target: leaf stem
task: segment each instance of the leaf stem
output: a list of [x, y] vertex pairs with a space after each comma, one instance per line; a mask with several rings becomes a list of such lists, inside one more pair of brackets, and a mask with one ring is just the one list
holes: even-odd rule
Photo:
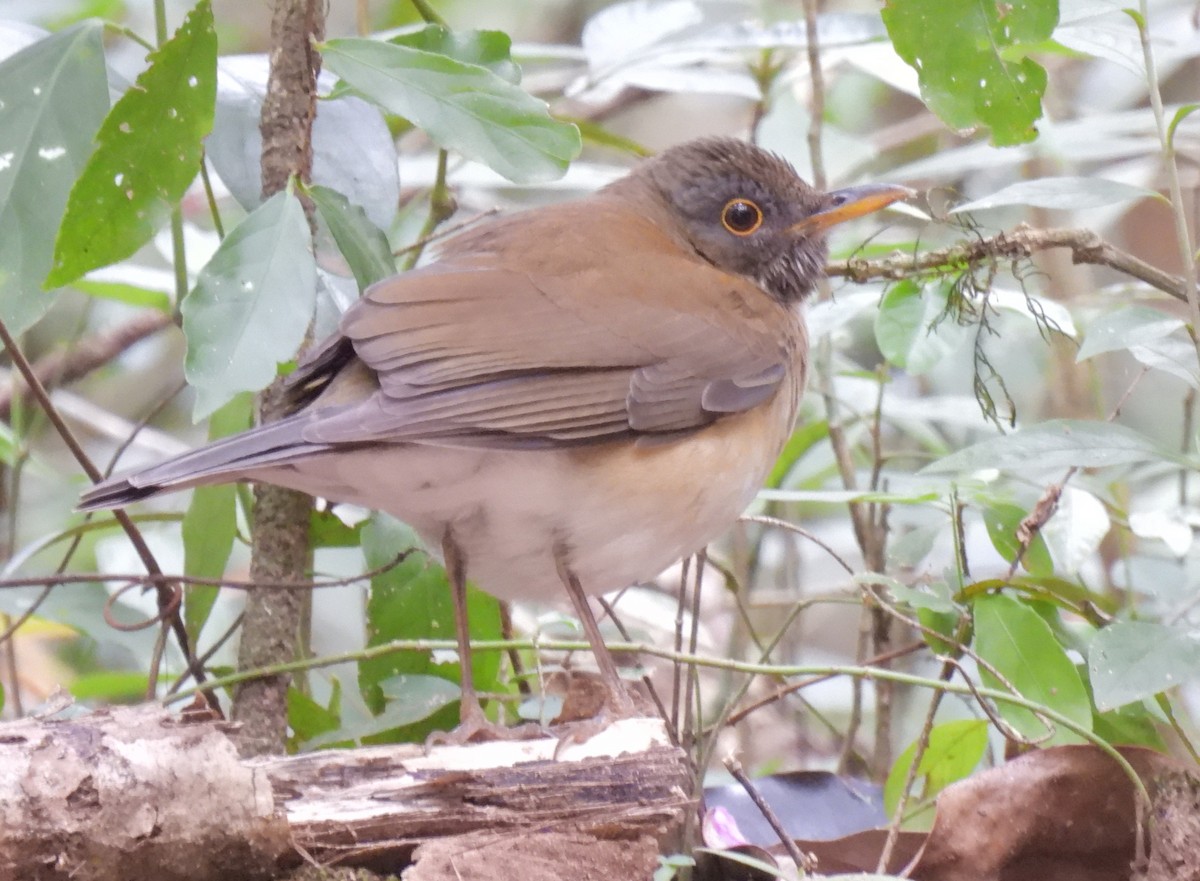
[[412, 269], [420, 258], [425, 246], [435, 229], [455, 212], [457, 205], [446, 183], [448, 152], [441, 148], [438, 152], [436, 179], [430, 194], [430, 203], [429, 214], [418, 236], [415, 244], [407, 253], [403, 262], [404, 271]]
[[1162, 150], [1162, 161], [1168, 184], [1177, 245], [1183, 268], [1184, 291], [1190, 314], [1190, 334], [1200, 357], [1200, 292], [1197, 288], [1196, 250], [1191, 238], [1185, 213], [1173, 139], [1168, 129], [1163, 107], [1156, 66], [1149, 34], [1147, 0], [1139, 0], [1139, 15], [1131, 16], [1136, 23], [1143, 51], [1150, 102]]
[[413, 6], [421, 17], [426, 23], [439, 25], [443, 27], [448, 27], [446, 20], [435, 11], [427, 0], [412, 0]]

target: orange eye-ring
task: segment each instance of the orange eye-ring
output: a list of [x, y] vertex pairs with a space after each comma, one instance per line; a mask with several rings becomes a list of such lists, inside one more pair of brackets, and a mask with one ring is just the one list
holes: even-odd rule
[[732, 234], [742, 237], [750, 235], [759, 229], [763, 221], [763, 212], [756, 203], [751, 200], [741, 197], [732, 199], [726, 203], [722, 211], [721, 220], [723, 227]]

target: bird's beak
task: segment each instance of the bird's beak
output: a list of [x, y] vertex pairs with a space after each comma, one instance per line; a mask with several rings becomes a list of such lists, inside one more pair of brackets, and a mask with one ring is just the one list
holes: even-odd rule
[[791, 227], [790, 231], [803, 236], [821, 232], [835, 225], [879, 210], [897, 201], [913, 197], [917, 193], [907, 187], [891, 184], [869, 184], [833, 190], [827, 194], [828, 208], [808, 216]]

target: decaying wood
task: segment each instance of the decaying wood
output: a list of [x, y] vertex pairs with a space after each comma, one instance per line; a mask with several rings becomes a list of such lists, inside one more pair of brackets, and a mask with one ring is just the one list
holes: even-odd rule
[[291, 757], [239, 758], [224, 722], [184, 722], [158, 707], [110, 709], [72, 720], [25, 720], [0, 726], [0, 878], [102, 881], [139, 877], [196, 881], [268, 878], [308, 860], [327, 865], [362, 866], [397, 873], [416, 859], [410, 878], [494, 878], [497, 865], [522, 866], [522, 881], [577, 876], [571, 862], [586, 854], [598, 877], [646, 877], [692, 803], [688, 795], [690, 772], [684, 754], [668, 744], [662, 725], [654, 719], [621, 720], [583, 743], [560, 745], [555, 739], [423, 749], [409, 745], [320, 752]]

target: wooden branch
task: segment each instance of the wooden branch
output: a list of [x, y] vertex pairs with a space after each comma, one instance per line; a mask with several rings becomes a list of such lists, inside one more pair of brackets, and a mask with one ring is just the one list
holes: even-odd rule
[[108, 709], [75, 720], [26, 720], [0, 725], [0, 877], [7, 879], [118, 881], [134, 877], [198, 881], [267, 878], [302, 862], [374, 868], [418, 879], [519, 877], [523, 881], [560, 877], [648, 878], [693, 804], [689, 794], [691, 772], [683, 752], [671, 746], [658, 719], [624, 719], [578, 745], [547, 739], [425, 749], [411, 745], [324, 751], [289, 757], [239, 758], [227, 723], [185, 721], [156, 706]]
[[1183, 301], [1187, 301], [1186, 284], [1180, 277], [1167, 273], [1104, 241], [1098, 234], [1086, 229], [1038, 229], [1023, 224], [994, 236], [960, 243], [946, 248], [912, 254], [900, 254], [881, 260], [870, 261], [853, 258], [826, 266], [826, 275], [841, 277], [860, 283], [878, 279], [899, 280], [915, 275], [933, 273], [946, 274], [985, 263], [1026, 259], [1036, 252], [1056, 248], [1070, 248], [1074, 263], [1108, 266]]
[[[34, 372], [47, 388], [70, 383], [83, 377], [110, 362], [136, 343], [171, 324], [173, 319], [169, 314], [154, 310], [147, 310], [136, 315], [127, 322], [111, 330], [81, 339], [68, 348], [52, 352], [39, 359], [33, 366]], [[13, 401], [18, 397], [23, 398], [29, 393], [27, 388], [15, 375], [8, 386], [0, 389], [0, 421], [9, 417]]]

